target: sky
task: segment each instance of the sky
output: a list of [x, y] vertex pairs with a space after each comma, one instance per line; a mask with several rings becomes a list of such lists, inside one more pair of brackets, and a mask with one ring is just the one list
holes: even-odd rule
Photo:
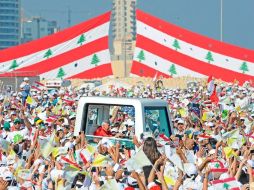
[[[223, 41], [232, 44], [250, 49], [254, 49], [254, 0], [138, 0], [137, 7], [142, 10], [162, 19], [203, 35], [219, 40], [220, 40], [220, 9], [221, 1], [223, 1]], [[68, 7], [71, 11], [71, 25], [74, 25], [93, 17], [97, 16], [111, 9], [112, 4], [111, 0], [21, 0], [23, 9], [26, 16], [30, 17], [33, 16], [41, 16], [50, 20], [56, 20], [61, 28], [65, 28], [68, 27]]]

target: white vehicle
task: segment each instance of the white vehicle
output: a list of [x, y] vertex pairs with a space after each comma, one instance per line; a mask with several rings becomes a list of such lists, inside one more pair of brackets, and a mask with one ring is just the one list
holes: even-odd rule
[[[170, 118], [168, 106], [167, 102], [163, 100], [153, 99], [134, 99], [124, 98], [102, 97], [81, 97], [78, 104], [74, 135], [78, 135], [80, 131], [85, 131], [86, 138], [91, 140], [91, 139], [99, 137], [94, 135], [94, 133], [103, 121], [113, 119], [120, 122], [121, 127], [130, 121], [134, 124], [132, 131], [137, 137], [139, 140], [144, 132], [151, 133], [155, 136], [162, 133], [169, 137], [172, 133], [172, 123]], [[106, 138], [130, 142], [132, 142], [132, 137], [123, 137], [116, 138], [114, 136]]]

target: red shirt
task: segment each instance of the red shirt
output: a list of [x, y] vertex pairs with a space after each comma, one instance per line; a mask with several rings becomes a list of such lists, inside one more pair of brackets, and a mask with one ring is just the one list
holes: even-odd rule
[[95, 136], [108, 136], [106, 137], [112, 136], [111, 132], [109, 131], [104, 130], [101, 126], [99, 127], [98, 127], [96, 131], [94, 133]]

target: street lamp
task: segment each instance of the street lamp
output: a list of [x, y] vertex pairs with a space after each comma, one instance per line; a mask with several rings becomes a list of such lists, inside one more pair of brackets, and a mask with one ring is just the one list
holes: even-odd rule
[[223, 0], [220, 0], [220, 40], [222, 43], [223, 39]]

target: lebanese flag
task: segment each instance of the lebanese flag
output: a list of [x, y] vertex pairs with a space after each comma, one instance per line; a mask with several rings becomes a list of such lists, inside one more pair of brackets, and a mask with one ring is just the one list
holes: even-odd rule
[[211, 95], [214, 90], [214, 80], [212, 76], [209, 76], [208, 80], [207, 81], [207, 90], [210, 95]]
[[213, 160], [209, 163], [210, 169], [211, 172], [215, 172], [224, 173], [228, 171], [228, 167], [227, 169], [222, 162], [223, 161], [221, 161], [217, 159], [218, 160]]
[[154, 77], [157, 72], [165, 78], [187, 76], [200, 78], [207, 77], [212, 75], [217, 78], [227, 82], [231, 82], [237, 79], [241, 84], [254, 78], [254, 65], [254, 56], [253, 51], [217, 41], [182, 28], [153, 16], [138, 9], [136, 13], [137, 19], [137, 28], [136, 47], [134, 53], [131, 74], [135, 76]]
[[211, 138], [212, 137], [206, 134], [200, 134], [199, 136], [198, 134], [198, 139], [199, 141], [206, 140]]
[[72, 105], [76, 102], [74, 100], [62, 99], [62, 101], [71, 106]]
[[64, 163], [66, 163], [73, 166], [77, 168], [81, 168], [81, 166], [77, 164], [77, 163], [72, 161], [66, 157], [65, 156], [61, 156], [61, 161]]
[[210, 182], [214, 189], [217, 190], [227, 189], [228, 190], [240, 190], [240, 183], [236, 181], [237, 180], [233, 177], [229, 178], [227, 178], [223, 180], [215, 180]]
[[154, 83], [157, 79], [158, 73], [157, 71], [153, 79], [153, 81]]
[[217, 95], [217, 92], [216, 87], [215, 85], [213, 92], [210, 97], [211, 102], [216, 104], [217, 105], [219, 101], [219, 99]]
[[87, 145], [85, 149], [77, 150], [76, 152], [77, 156], [77, 160], [80, 162], [81, 161], [85, 164], [89, 163], [87, 162], [92, 162], [93, 156], [93, 155], [95, 152], [95, 148], [93, 146], [89, 145]]
[[45, 86], [44, 84], [37, 81], [36, 81], [32, 84], [31, 88], [37, 90], [37, 91], [41, 91], [44, 90]]
[[72, 78], [90, 79], [95, 78], [101, 78], [112, 75], [111, 63], [108, 42], [108, 38], [110, 19], [110, 12], [106, 13], [54, 34], [24, 44], [0, 51], [0, 76], [14, 76], [31, 75], [39, 75], [41, 79], [53, 79], [57, 78], [61, 79]]
[[171, 141], [170, 138], [169, 138], [164, 134], [160, 134], [156, 140], [162, 145], [164, 145]]

